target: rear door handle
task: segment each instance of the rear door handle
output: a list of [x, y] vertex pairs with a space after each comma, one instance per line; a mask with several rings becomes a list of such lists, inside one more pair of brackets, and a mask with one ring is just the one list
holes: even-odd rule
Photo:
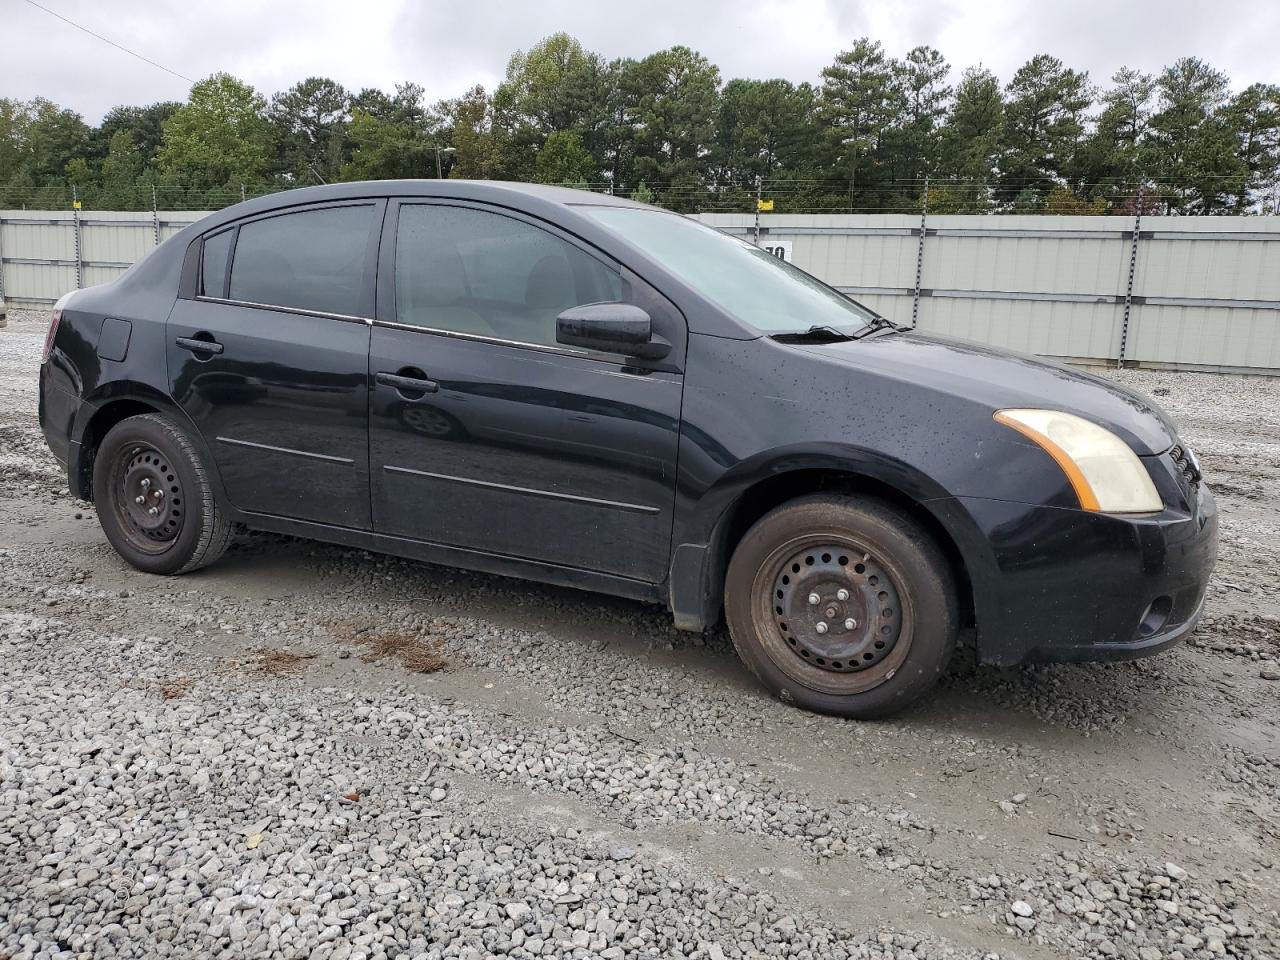
[[188, 337], [177, 337], [175, 341], [178, 346], [197, 353], [221, 354], [224, 349], [223, 345], [215, 341]]
[[439, 391], [439, 382], [432, 380], [406, 376], [384, 372], [379, 372], [375, 375], [375, 379], [378, 384], [392, 387], [405, 393], [434, 393]]

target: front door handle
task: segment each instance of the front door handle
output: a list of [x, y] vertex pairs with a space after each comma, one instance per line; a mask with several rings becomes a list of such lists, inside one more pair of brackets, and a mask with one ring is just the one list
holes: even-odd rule
[[375, 376], [375, 380], [378, 384], [392, 387], [406, 394], [422, 394], [439, 392], [439, 383], [433, 380], [384, 372], [378, 372]]
[[222, 354], [224, 348], [222, 344], [212, 340], [186, 337], [177, 337], [175, 342], [178, 346], [196, 353]]

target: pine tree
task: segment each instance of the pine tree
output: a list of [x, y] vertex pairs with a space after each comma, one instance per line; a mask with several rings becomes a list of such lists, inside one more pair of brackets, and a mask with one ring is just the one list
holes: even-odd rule
[[885, 175], [879, 153], [886, 132], [895, 118], [895, 63], [885, 55], [880, 43], [864, 37], [857, 40], [851, 49], [838, 55], [833, 63], [822, 71], [823, 82], [819, 107], [820, 116], [830, 132], [835, 156], [835, 166], [848, 185], [850, 206], [875, 206], [877, 181]]
[[996, 174], [996, 166], [1003, 140], [1004, 103], [999, 80], [992, 72], [982, 67], [971, 67], [966, 70], [955, 90], [954, 98], [939, 136], [939, 173], [955, 182], [935, 185], [930, 194], [930, 207], [940, 212], [971, 213], [985, 212], [992, 203], [991, 184]]
[[951, 68], [940, 52], [928, 46], [918, 46], [910, 51], [902, 62], [896, 65], [894, 81], [895, 92], [894, 101], [897, 117], [887, 138], [887, 145], [890, 155], [885, 160], [897, 180], [919, 181], [937, 171], [941, 158], [939, 130], [947, 113], [953, 89], [945, 83]]
[[1004, 134], [999, 169], [1002, 198], [1035, 209], [1050, 189], [1072, 170], [1077, 148], [1083, 136], [1085, 115], [1093, 100], [1093, 93], [1086, 74], [1067, 68], [1056, 58], [1041, 53], [1020, 67], [1006, 88]]
[[1221, 114], [1230, 94], [1228, 77], [1198, 58], [1187, 57], [1166, 68], [1157, 79], [1158, 111], [1151, 120], [1151, 139], [1156, 159], [1154, 172], [1169, 210], [1191, 213], [1207, 213], [1225, 209], [1247, 181], [1248, 169], [1237, 153], [1236, 134]]

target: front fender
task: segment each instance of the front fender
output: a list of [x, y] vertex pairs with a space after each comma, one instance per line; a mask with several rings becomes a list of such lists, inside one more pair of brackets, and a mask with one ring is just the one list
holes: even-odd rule
[[817, 481], [823, 474], [860, 480], [873, 488], [886, 488], [918, 504], [949, 498], [947, 490], [917, 467], [872, 449], [837, 443], [806, 443], [780, 448], [750, 456], [730, 466], [688, 503], [678, 527], [669, 578], [669, 602], [678, 628], [697, 631], [713, 624], [718, 616], [730, 534], [736, 507], [754, 490], [792, 476], [799, 480], [807, 476]]
[[845, 474], [884, 485], [917, 503], [949, 496], [949, 491], [917, 467], [876, 450], [834, 442], [817, 444], [799, 444], [758, 453], [740, 461], [722, 473], [712, 485], [703, 490], [692, 507], [680, 538], [682, 542], [707, 543], [726, 520], [731, 508], [745, 492], [758, 484], [801, 471], [815, 471]]

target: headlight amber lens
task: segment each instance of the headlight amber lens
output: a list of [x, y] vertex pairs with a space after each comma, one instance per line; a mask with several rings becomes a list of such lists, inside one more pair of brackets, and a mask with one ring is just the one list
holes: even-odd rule
[[1078, 498], [1082, 509], [1108, 513], [1148, 513], [1161, 511], [1163, 504], [1146, 468], [1130, 447], [1116, 435], [1089, 420], [1061, 411], [1034, 409], [998, 410], [994, 416], [997, 421], [1018, 431], [1036, 443], [1057, 462], [1068, 478]]

